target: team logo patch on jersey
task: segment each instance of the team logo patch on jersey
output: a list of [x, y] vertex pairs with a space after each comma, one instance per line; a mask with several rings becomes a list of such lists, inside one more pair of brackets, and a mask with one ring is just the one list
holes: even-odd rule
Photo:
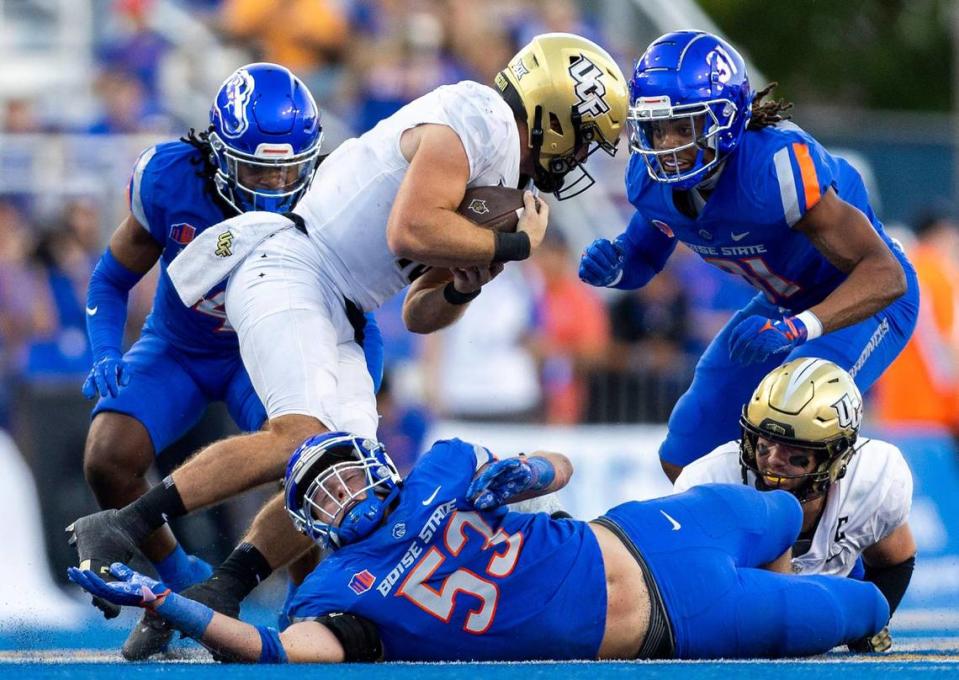
[[394, 539], [402, 539], [406, 535], [407, 531], [405, 523], [400, 522], [400, 523], [395, 524], [392, 528], [391, 534]]
[[233, 234], [229, 230], [220, 234], [217, 239], [215, 255], [219, 257], [229, 257], [232, 253]]
[[674, 238], [674, 233], [669, 225], [659, 220], [653, 219], [651, 221], [653, 225], [669, 238]]
[[581, 56], [569, 66], [569, 73], [575, 83], [574, 91], [579, 101], [576, 108], [580, 114], [596, 117], [609, 111], [609, 105], [605, 100], [606, 88], [602, 79], [603, 71], [585, 56]]
[[226, 83], [227, 104], [222, 109], [222, 127], [224, 134], [230, 137], [237, 137], [241, 135], [248, 129], [249, 123], [247, 112], [247, 107], [253, 94], [255, 81], [250, 73], [245, 69], [241, 68], [236, 71]]
[[364, 570], [352, 576], [349, 583], [349, 588], [357, 595], [361, 595], [370, 590], [377, 579], [369, 570], [364, 569]]
[[170, 239], [175, 242], [181, 245], [187, 245], [193, 240], [196, 234], [196, 228], [187, 223], [178, 223], [172, 225], [170, 229]]
[[473, 199], [468, 206], [467, 209], [471, 212], [478, 215], [484, 215], [490, 212], [485, 199]]

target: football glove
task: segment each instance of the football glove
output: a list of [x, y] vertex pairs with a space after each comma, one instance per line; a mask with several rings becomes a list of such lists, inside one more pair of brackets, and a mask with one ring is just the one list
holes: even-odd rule
[[852, 652], [864, 654], [885, 652], [891, 649], [892, 645], [892, 639], [887, 625], [875, 635], [861, 638], [852, 642], [848, 643], [847, 647]]
[[539, 491], [548, 487], [554, 480], [555, 472], [551, 463], [542, 457], [527, 458], [522, 456], [491, 463], [473, 480], [467, 491], [467, 499], [477, 510], [489, 510], [500, 506], [526, 491]]
[[101, 397], [116, 396], [120, 388], [129, 384], [129, 375], [126, 371], [126, 366], [119, 352], [112, 350], [95, 360], [89, 374], [84, 383], [82, 390], [83, 396], [90, 400], [99, 395]]
[[83, 570], [73, 567], [68, 568], [68, 576], [70, 580], [79, 585], [91, 594], [114, 604], [122, 606], [137, 606], [149, 609], [154, 609], [162, 604], [167, 595], [171, 593], [170, 588], [162, 583], [139, 573], [122, 563], [116, 562], [109, 567], [110, 574], [119, 580], [107, 582], [91, 570]]
[[805, 324], [797, 317], [793, 316], [775, 320], [753, 314], [734, 327], [729, 338], [729, 353], [732, 361], [742, 364], [748, 364], [765, 361], [772, 355], [788, 353], [807, 339], [808, 333]]
[[587, 284], [598, 287], [606, 287], [614, 285], [622, 278], [625, 256], [625, 249], [619, 239], [612, 241], [605, 239], [596, 239], [584, 251], [581, 258], [579, 269], [579, 278]]

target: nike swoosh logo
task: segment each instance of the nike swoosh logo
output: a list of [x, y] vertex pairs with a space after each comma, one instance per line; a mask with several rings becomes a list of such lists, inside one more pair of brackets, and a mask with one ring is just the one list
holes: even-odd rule
[[669, 521], [672, 526], [672, 531], [677, 531], [681, 528], [681, 524], [671, 516], [663, 510], [660, 510], [661, 514]]
[[98, 310], [98, 306], [94, 306], [96, 307], [86, 307], [86, 312], [90, 317], [95, 316]]
[[441, 488], [442, 485], [437, 486], [433, 493], [425, 500], [422, 503], [422, 505], [427, 506], [433, 502]]
[[747, 236], [750, 232], [747, 231], [739, 234], [733, 233], [731, 235], [732, 241], [737, 242], [741, 240]]

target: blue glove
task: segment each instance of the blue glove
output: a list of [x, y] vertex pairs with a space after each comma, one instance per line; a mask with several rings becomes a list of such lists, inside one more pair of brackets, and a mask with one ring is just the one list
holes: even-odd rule
[[100, 397], [116, 396], [120, 388], [129, 384], [130, 377], [126, 370], [126, 366], [119, 352], [111, 350], [106, 353], [95, 361], [88, 376], [85, 381], [82, 390], [83, 396], [92, 400], [98, 393]]
[[110, 574], [120, 580], [107, 582], [92, 571], [71, 567], [67, 569], [69, 579], [93, 595], [120, 606], [137, 606], [155, 610], [172, 591], [164, 584], [139, 573], [122, 563], [116, 562], [109, 567]]
[[110, 566], [109, 573], [119, 581], [105, 582], [100, 576], [89, 570], [82, 570], [72, 567], [68, 568], [68, 577], [94, 596], [120, 606], [137, 606], [152, 610], [185, 635], [200, 640], [214, 615], [214, 611], [209, 607], [197, 601], [173, 593], [167, 585], [139, 573], [122, 563], [116, 562]]
[[611, 241], [604, 239], [598, 239], [593, 242], [585, 249], [581, 258], [579, 270], [579, 278], [585, 283], [598, 287], [606, 287], [614, 284], [622, 277], [625, 257], [625, 248], [619, 240]]
[[808, 335], [807, 326], [797, 317], [793, 316], [775, 320], [756, 315], [745, 319], [733, 328], [729, 340], [729, 353], [732, 360], [743, 365], [764, 361], [773, 355], [787, 353], [804, 342]]
[[467, 500], [478, 510], [489, 510], [502, 505], [518, 495], [530, 490], [539, 491], [548, 487], [553, 481], [555, 474], [552, 464], [544, 458], [534, 457], [528, 459], [516, 457], [490, 463], [472, 482], [466, 493]]

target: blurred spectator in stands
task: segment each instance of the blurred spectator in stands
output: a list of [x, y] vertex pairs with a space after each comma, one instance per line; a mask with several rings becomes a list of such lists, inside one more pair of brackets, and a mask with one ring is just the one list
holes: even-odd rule
[[357, 102], [352, 122], [359, 132], [365, 131], [409, 102], [443, 84], [454, 83], [467, 77], [467, 73], [449, 51], [441, 5], [422, 1], [409, 4], [380, 1], [366, 14], [356, 18], [356, 47], [350, 51], [352, 77], [350, 81], [354, 91], [345, 95]]
[[690, 328], [688, 294], [681, 285], [672, 266], [667, 266], [665, 270], [642, 288], [624, 294], [615, 299], [610, 306], [612, 345], [607, 361], [608, 371], [594, 383], [588, 419], [603, 422], [665, 422], [675, 402], [691, 381], [693, 359], [683, 350]]
[[515, 43], [510, 28], [523, 14], [526, 3], [513, 1], [507, 3], [500, 1], [478, 3], [471, 0], [448, 0], [443, 20], [451, 54], [461, 64], [466, 78], [492, 86], [495, 76], [522, 46]]
[[55, 310], [55, 323], [47, 332], [34, 337], [29, 346], [24, 376], [31, 382], [59, 382], [80, 385], [92, 362], [85, 329], [85, 310], [86, 290], [93, 267], [101, 250], [99, 213], [92, 201], [80, 199], [71, 202], [65, 207], [61, 223], [41, 238], [36, 251], [36, 258], [44, 274], [47, 288]]
[[164, 58], [171, 49], [169, 42], [150, 27], [149, 19], [155, 4], [154, 0], [115, 0], [113, 16], [116, 20], [114, 30], [104, 37], [97, 54], [98, 60], [109, 70], [122, 72], [136, 79], [142, 88], [144, 97], [150, 108], [158, 108], [160, 99], [160, 72]]
[[31, 99], [21, 98], [11, 98], [4, 102], [4, 110], [2, 120], [2, 132], [10, 134], [26, 134], [40, 132], [41, 128], [39, 119], [34, 108], [34, 103]]
[[536, 300], [523, 265], [510, 263], [501, 274], [484, 287], [482, 294], [472, 301], [462, 318], [450, 327], [424, 337], [424, 387], [429, 407], [437, 416], [487, 422], [494, 421], [527, 422], [539, 420], [542, 398], [536, 359], [530, 349], [531, 338], [537, 333]]
[[417, 457], [424, 449], [424, 440], [432, 420], [431, 416], [427, 410], [415, 404], [403, 404], [397, 399], [393, 389], [393, 376], [389, 370], [384, 375], [377, 397], [377, 404], [380, 420], [377, 432], [378, 438], [384, 445], [403, 476], [410, 470]]
[[535, 0], [525, 3], [524, 9], [515, 15], [512, 29], [516, 46], [526, 45], [535, 35], [551, 32], [561, 32], [577, 34], [604, 45], [606, 42], [596, 27], [582, 11], [579, 3], [574, 0]]
[[96, 82], [96, 93], [102, 108], [101, 117], [86, 131], [92, 134], [128, 134], [146, 132], [162, 133], [170, 131], [171, 127], [169, 119], [150, 102], [145, 95], [143, 86], [136, 77], [124, 71], [108, 69], [102, 72]]
[[50, 333], [54, 325], [54, 312], [44, 282], [30, 260], [29, 255], [33, 247], [28, 223], [14, 205], [7, 201], [0, 201], [0, 425], [8, 423], [10, 402], [14, 379], [18, 377], [25, 362], [26, 348], [29, 340], [36, 335]]
[[348, 17], [344, 10], [344, 3], [333, 0], [223, 0], [219, 25], [228, 38], [243, 42], [254, 49], [259, 59], [284, 65], [305, 81], [322, 108], [333, 92], [351, 37]]
[[532, 346], [541, 366], [541, 375], [545, 404], [545, 420], [549, 423], [575, 424], [582, 421], [587, 395], [587, 374], [606, 360], [609, 349], [609, 322], [604, 305], [593, 289], [583, 285], [579, 280], [567, 242], [561, 231], [555, 228], [548, 231], [545, 239], [532, 258], [542, 277], [542, 290], [539, 300], [541, 324]]
[[959, 437], [959, 313], [959, 222], [952, 206], [938, 205], [930, 208], [918, 219], [915, 228], [916, 243], [908, 252], [918, 274], [921, 300], [917, 326], [911, 339], [900, 355], [881, 377], [875, 388], [878, 408], [873, 411], [886, 424], [907, 424], [940, 425]]

